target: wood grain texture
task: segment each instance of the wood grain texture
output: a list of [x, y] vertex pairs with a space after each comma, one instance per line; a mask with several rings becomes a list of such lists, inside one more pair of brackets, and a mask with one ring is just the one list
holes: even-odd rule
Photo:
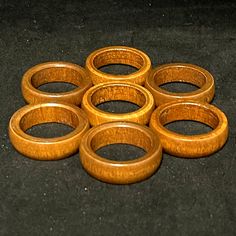
[[[78, 65], [66, 62], [47, 62], [45, 63], [39, 64], [31, 68], [23, 75], [21, 87], [23, 96], [26, 102], [34, 104], [48, 102], [64, 102], [73, 104], [80, 105], [83, 96], [87, 89], [91, 87], [92, 83], [87, 74], [84, 68], [83, 68]], [[42, 91], [36, 88], [44, 84], [51, 83], [53, 82], [63, 82], [72, 84], [79, 87], [67, 92], [51, 93]]]
[[[10, 120], [9, 125], [9, 135], [11, 142], [15, 149], [24, 155], [33, 159], [42, 160], [55, 160], [64, 158], [69, 156], [78, 151], [79, 146], [81, 139], [84, 134], [89, 128], [89, 124], [88, 120], [84, 111], [77, 107], [73, 105], [62, 103], [46, 103], [40, 104], [28, 105], [22, 108], [15, 112]], [[49, 123], [52, 122], [62, 123], [68, 125], [74, 128], [74, 130], [68, 134], [64, 136], [53, 138], [44, 138], [34, 137], [25, 133], [25, 131], [35, 125], [45, 123]]]
[[[145, 53], [140, 50], [134, 48], [123, 46], [111, 46], [109, 47], [101, 48], [91, 53], [86, 60], [86, 69], [89, 75], [92, 80], [93, 84], [97, 84], [105, 82], [109, 82], [124, 81], [131, 82], [143, 85], [151, 70], [151, 62], [149, 57]], [[123, 64], [132, 66], [138, 69], [136, 72], [127, 75], [123, 75], [111, 74], [105, 73], [98, 69], [106, 65], [110, 65], [114, 64]]]
[[[96, 85], [90, 88], [85, 94], [82, 101], [82, 108], [86, 113], [92, 126], [108, 122], [115, 121], [129, 121], [138, 123], [143, 124], [147, 124], [153, 111], [155, 107], [154, 100], [152, 94], [148, 90], [141, 86], [133, 83], [123, 82], [119, 82], [115, 83], [111, 82], [107, 82]], [[119, 114], [106, 112], [96, 108], [97, 105], [108, 101], [113, 101], [116, 100], [128, 101], [138, 105], [141, 108], [132, 112]]]
[[[162, 157], [162, 148], [158, 136], [148, 127], [133, 123], [127, 122], [110, 122], [91, 128], [84, 136], [80, 145], [80, 160], [85, 170], [94, 177], [102, 181], [115, 184], [128, 184], [144, 180], [153, 174], [160, 165]], [[116, 161], [108, 160], [96, 154], [95, 151], [102, 147], [111, 144], [115, 144], [118, 143], [122, 143], [134, 145], [144, 149], [147, 153], [143, 156], [134, 160], [124, 161]]]
[[[173, 101], [182, 100], [193, 100], [206, 102], [210, 103], [214, 96], [215, 91], [214, 80], [213, 76], [206, 70], [198, 66], [192, 64], [180, 63], [170, 63], [172, 64], [167, 64], [159, 66], [152, 71], [150, 75], [147, 79], [145, 83], [145, 87], [153, 94], [156, 105], [157, 107], [161, 104]], [[170, 92], [164, 89], [160, 88], [160, 85], [166, 84], [173, 82], [182, 82], [189, 83], [200, 88], [191, 92], [180, 93]]]
[[[150, 123], [150, 127], [158, 134], [162, 144], [164, 150], [168, 153], [178, 157], [192, 158], [199, 157], [207, 156], [221, 149], [227, 140], [228, 136], [228, 123], [227, 118], [223, 112], [216, 107], [207, 103], [202, 102], [190, 101], [180, 101], [178, 102], [172, 102], [160, 105], [153, 113], [151, 117]], [[191, 120], [200, 122], [210, 126], [213, 130], [207, 133], [195, 135], [184, 135], [173, 132], [165, 128], [164, 125], [179, 120]]]

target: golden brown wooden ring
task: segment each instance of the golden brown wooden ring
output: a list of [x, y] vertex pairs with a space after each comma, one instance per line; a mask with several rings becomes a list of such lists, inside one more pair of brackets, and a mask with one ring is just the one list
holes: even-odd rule
[[[126, 122], [110, 122], [91, 128], [84, 136], [80, 145], [80, 159], [83, 166], [87, 172], [96, 178], [102, 181], [115, 184], [127, 184], [137, 182], [145, 179], [152, 175], [160, 165], [162, 157], [162, 150], [158, 136], [149, 128], [136, 123]], [[142, 148], [146, 151], [145, 155], [136, 159], [127, 161], [114, 161], [106, 159], [94, 153], [100, 148], [110, 144], [117, 144], [122, 143], [134, 145]]]
[[[96, 85], [90, 88], [85, 94], [82, 101], [82, 107], [85, 111], [88, 116], [90, 123], [93, 126], [104, 123], [114, 121], [129, 121], [138, 123], [143, 124], [147, 124], [154, 109], [154, 100], [151, 93], [143, 87], [137, 84], [125, 82], [119, 82], [115, 83], [111, 82], [107, 82]], [[141, 108], [133, 112], [119, 114], [106, 112], [96, 108], [96, 105], [113, 100], [119, 100], [128, 101], [138, 105]]]
[[[29, 69], [23, 76], [21, 87], [22, 89], [23, 96], [28, 103], [32, 103], [34, 104], [38, 103], [51, 102], [64, 102], [79, 105], [86, 90], [92, 86], [92, 82], [88, 77], [85, 69], [75, 64], [70, 63], [66, 62], [46, 62], [48, 63], [39, 64]], [[72, 84], [79, 87], [67, 92], [51, 93], [42, 91], [36, 88], [42, 85], [47, 83], [51, 83], [54, 82], [63, 82]]]
[[[163, 148], [167, 153], [180, 157], [190, 158], [207, 156], [217, 151], [222, 148], [226, 141], [228, 136], [228, 122], [225, 114], [216, 107], [207, 103], [192, 101], [180, 101], [178, 102], [172, 102], [160, 105], [153, 113], [151, 117], [150, 123], [150, 127], [158, 134], [162, 144]], [[200, 122], [210, 126], [213, 130], [207, 133], [196, 135], [185, 135], [176, 133], [171, 131], [163, 126], [167, 124], [179, 120], [191, 120]]]
[[[22, 154], [33, 159], [42, 160], [55, 160], [64, 158], [69, 156], [74, 153], [78, 150], [82, 135], [89, 129], [89, 123], [85, 113], [79, 108], [73, 105], [62, 103], [45, 103], [43, 104], [28, 105], [20, 109], [14, 113], [10, 121], [9, 126], [9, 136], [13, 146]], [[34, 137], [25, 133], [25, 131], [35, 125], [43, 123], [49, 123], [54, 122], [66, 124], [74, 128], [74, 130], [68, 134], [60, 137], [52, 138], [44, 138]]]
[[[88, 71], [89, 75], [92, 80], [93, 84], [98, 84], [103, 82], [107, 82], [111, 81], [116, 82], [117, 80], [122, 81], [126, 81], [135, 83], [143, 85], [151, 70], [151, 62], [149, 57], [143, 52], [137, 49], [129, 47], [121, 46], [111, 46], [109, 47], [101, 48], [91, 53], [88, 57], [86, 61], [86, 70]], [[110, 64], [123, 64], [132, 66], [138, 69], [136, 72], [126, 75], [122, 75], [110, 74], [102, 72], [99, 68]]]
[[[213, 76], [206, 70], [198, 66], [190, 64], [178, 63], [173, 63], [171, 64], [166, 64], [158, 67], [153, 70], [150, 76], [146, 79], [145, 87], [153, 94], [156, 105], [158, 106], [161, 104], [173, 101], [180, 100], [189, 100], [204, 101], [209, 103], [213, 99], [215, 90]], [[172, 82], [183, 82], [192, 84], [200, 88], [196, 90], [191, 92], [182, 93], [178, 93], [170, 92], [160, 88], [160, 84], [161, 85]]]

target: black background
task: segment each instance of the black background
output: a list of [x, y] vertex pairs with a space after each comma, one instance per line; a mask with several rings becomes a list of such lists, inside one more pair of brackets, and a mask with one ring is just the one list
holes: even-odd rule
[[[98, 1], [0, 1], [0, 146], [0, 235], [236, 235], [235, 175], [236, 97], [236, 68], [235, 64], [236, 40], [236, 4], [232, 1]], [[17, 153], [9, 142], [7, 128], [10, 117], [16, 110], [25, 105], [21, 93], [20, 84], [23, 73], [33, 65], [47, 61], [62, 60], [84, 65], [86, 57], [94, 50], [109, 45], [125, 45], [135, 47], [145, 51], [150, 57], [154, 67], [160, 64], [172, 62], [186, 62], [196, 64], [208, 70], [214, 75], [216, 86], [216, 93], [213, 103], [227, 114], [230, 126], [229, 140], [222, 150], [207, 158], [189, 160], [177, 158], [164, 154], [161, 168], [149, 179], [137, 184], [122, 186], [111, 185], [100, 182], [89, 176], [82, 168], [77, 154], [67, 159], [54, 162], [43, 162], [30, 160]], [[122, 149], [110, 147], [103, 152], [108, 156], [117, 152], [124, 157], [130, 154], [138, 156], [139, 150], [126, 147]], [[186, 123], [179, 126], [180, 130], [187, 132], [191, 126]], [[62, 132], [64, 128], [57, 126], [51, 131], [49, 125], [49, 132]], [[39, 128], [39, 133], [45, 129]]]

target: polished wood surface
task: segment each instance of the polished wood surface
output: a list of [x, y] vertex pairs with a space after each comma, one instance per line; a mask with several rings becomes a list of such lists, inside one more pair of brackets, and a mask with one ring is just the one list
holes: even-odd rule
[[[138, 84], [143, 85], [151, 70], [151, 62], [149, 57], [145, 53], [140, 50], [134, 48], [123, 46], [111, 46], [109, 47], [101, 48], [91, 53], [88, 57], [86, 61], [86, 69], [89, 75], [92, 80], [93, 84], [97, 84], [105, 82], [111, 82], [122, 81], [133, 82]], [[136, 72], [126, 75], [109, 74], [102, 71], [98, 69], [107, 65], [111, 65], [114, 64], [123, 64], [132, 66], [138, 69]]]
[[[92, 83], [87, 74], [84, 68], [83, 68], [78, 65], [66, 62], [47, 62], [45, 63], [39, 64], [31, 68], [23, 75], [21, 87], [23, 96], [28, 103], [32, 103], [34, 104], [38, 103], [51, 102], [65, 102], [77, 105], [80, 105], [83, 96], [87, 89], [91, 87]], [[45, 92], [38, 89], [40, 85], [56, 82], [70, 83], [78, 87], [68, 92], [53, 93]]]
[[[216, 107], [207, 103], [203, 102], [189, 101], [181, 101], [179, 102], [172, 102], [160, 105], [153, 113], [151, 117], [150, 123], [150, 127], [158, 134], [162, 144], [164, 151], [175, 156], [189, 158], [191, 158], [207, 156], [221, 149], [225, 143], [227, 139], [228, 135], [228, 123], [227, 118], [223, 112]], [[167, 124], [179, 120], [191, 120], [200, 122], [210, 126], [213, 130], [207, 133], [196, 135], [185, 135], [176, 133], [171, 131], [163, 126]]]
[[[153, 96], [148, 90], [141, 86], [133, 83], [123, 82], [119, 82], [115, 83], [111, 82], [107, 82], [96, 85], [90, 88], [85, 94], [82, 101], [82, 108], [86, 113], [92, 126], [108, 122], [115, 121], [129, 121], [138, 123], [142, 124], [146, 124], [149, 122], [151, 114], [155, 108]], [[138, 105], [141, 108], [132, 112], [119, 114], [106, 112], [99, 109], [96, 106], [101, 103], [115, 100], [128, 101]]]
[[[215, 91], [214, 80], [213, 76], [206, 70], [198, 66], [192, 64], [180, 63], [173, 63], [171, 64], [166, 64], [159, 66], [153, 70], [151, 74], [146, 80], [145, 87], [153, 94], [157, 107], [161, 104], [173, 101], [182, 100], [193, 100], [207, 102], [209, 103], [213, 99]], [[173, 82], [182, 82], [189, 83], [200, 88], [191, 92], [180, 93], [170, 92], [166, 90], [161, 88], [160, 85], [166, 84]]]
[[[162, 150], [158, 136], [148, 127], [133, 123], [127, 122], [110, 122], [112, 123], [107, 123], [91, 128], [84, 136], [80, 145], [80, 160], [85, 170], [94, 177], [102, 181], [115, 184], [127, 184], [137, 182], [145, 179], [152, 175], [160, 165], [162, 157]], [[124, 161], [114, 161], [106, 159], [96, 154], [95, 151], [104, 146], [111, 144], [115, 144], [120, 143], [131, 144], [143, 148], [147, 153], [143, 156], [134, 160]]]
[[[42, 104], [28, 105], [16, 111], [10, 120], [9, 127], [9, 135], [11, 142], [15, 149], [24, 155], [33, 159], [42, 160], [55, 160], [64, 158], [69, 156], [78, 151], [80, 142], [83, 135], [89, 128], [89, 123], [84, 111], [77, 107], [76, 106], [63, 103], [46, 103]], [[49, 123], [54, 122], [66, 124], [74, 128], [74, 130], [68, 134], [64, 136], [53, 138], [44, 138], [34, 137], [25, 133], [25, 131], [35, 125], [45, 123]]]

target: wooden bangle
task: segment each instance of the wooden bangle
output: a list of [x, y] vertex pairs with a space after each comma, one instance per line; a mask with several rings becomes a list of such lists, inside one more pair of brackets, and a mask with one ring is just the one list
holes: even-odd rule
[[[117, 80], [122, 81], [126, 81], [135, 83], [143, 85], [151, 70], [151, 62], [149, 57], [143, 52], [137, 49], [129, 47], [121, 46], [112, 46], [108, 47], [102, 48], [91, 53], [88, 57], [86, 61], [86, 69], [89, 75], [92, 80], [93, 84], [98, 84], [104, 82], [108, 82], [110, 81], [117, 82]], [[99, 68], [110, 64], [123, 64], [133, 66], [139, 70], [135, 72], [127, 75], [120, 75], [110, 74], [102, 72]]]
[[[209, 103], [213, 99], [215, 90], [213, 76], [206, 70], [198, 66], [190, 64], [176, 63], [171, 63], [173, 64], [168, 64], [160, 66], [154, 69], [151, 74], [146, 80], [145, 87], [153, 94], [156, 105], [158, 106], [161, 104], [173, 101], [180, 100], [192, 100], [208, 102]], [[200, 88], [191, 92], [181, 93], [177, 93], [166, 91], [158, 86], [168, 83], [172, 82], [184, 82], [192, 84]]]
[[[85, 70], [81, 67], [75, 64], [70, 63], [66, 62], [46, 62], [48, 63], [39, 64], [29, 69], [23, 76], [22, 82], [21, 86], [24, 99], [29, 103], [36, 104], [36, 103], [53, 102], [64, 102], [79, 105], [86, 90], [92, 86], [92, 82], [88, 77]], [[79, 87], [68, 92], [52, 93], [42, 91], [36, 88], [42, 85], [47, 83], [51, 83], [54, 82], [63, 82], [70, 83]]]
[[[226, 141], [228, 136], [228, 122], [226, 117], [224, 113], [214, 106], [207, 103], [192, 101], [181, 101], [179, 102], [172, 102], [160, 105], [153, 113], [151, 117], [150, 123], [150, 127], [158, 134], [162, 144], [163, 148], [166, 152], [175, 156], [189, 158], [201, 157], [209, 155], [217, 151], [222, 148]], [[192, 120], [200, 122], [210, 126], [213, 130], [207, 133], [196, 135], [184, 135], [173, 132], [165, 128], [164, 125], [179, 120]]]
[[[110, 122], [91, 128], [84, 136], [80, 145], [80, 159], [84, 168], [89, 174], [102, 181], [115, 184], [127, 184], [137, 182], [145, 179], [152, 175], [160, 165], [162, 157], [162, 150], [158, 136], [153, 131], [147, 127], [142, 125], [128, 122]], [[134, 145], [143, 148], [147, 153], [143, 156], [134, 160], [124, 161], [116, 161], [108, 160], [100, 156], [95, 153], [98, 149], [107, 145], [121, 143]]]
[[[111, 82], [107, 82], [96, 85], [90, 88], [85, 94], [82, 101], [82, 108], [86, 113], [92, 126], [108, 122], [115, 121], [130, 121], [142, 124], [147, 124], [154, 109], [154, 100], [151, 93], [148, 90], [141, 86], [133, 83], [123, 82], [119, 82], [115, 83]], [[106, 112], [96, 108], [96, 105], [113, 100], [120, 100], [127, 101], [131, 102], [140, 106], [140, 109], [133, 112], [119, 114]]]
[[[84, 112], [79, 108], [73, 105], [66, 104], [60, 103], [46, 103], [42, 104], [28, 105], [16, 111], [10, 120], [9, 127], [9, 136], [12, 144], [16, 149], [18, 151], [24, 155], [33, 159], [42, 160], [55, 160], [64, 158], [69, 156], [78, 151], [79, 146], [81, 139], [83, 135], [89, 128], [89, 123], [87, 118]], [[34, 137], [25, 133], [25, 131], [35, 125], [43, 123], [49, 123], [51, 122], [64, 123], [74, 128], [74, 130], [68, 134], [64, 136], [53, 138], [44, 138]]]

